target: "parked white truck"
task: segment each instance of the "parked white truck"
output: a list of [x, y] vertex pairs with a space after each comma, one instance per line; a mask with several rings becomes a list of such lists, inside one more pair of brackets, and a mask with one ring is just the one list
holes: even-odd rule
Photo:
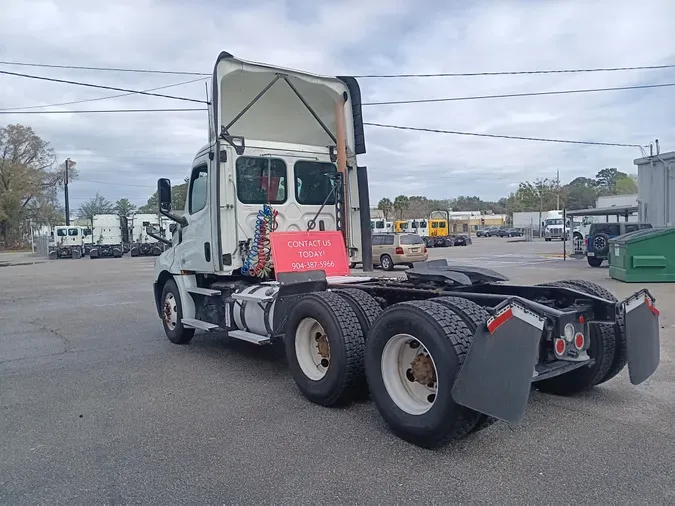
[[93, 243], [89, 250], [89, 257], [92, 259], [103, 257], [108, 257], [121, 258], [124, 252], [122, 236], [122, 229], [119, 215], [115, 214], [100, 214], [93, 217]]
[[49, 250], [48, 255], [49, 259], [66, 258], [71, 258], [78, 259], [83, 257], [85, 253], [85, 230], [89, 230], [85, 227], [77, 226], [55, 226], [52, 233], [54, 241], [49, 243]]
[[160, 227], [160, 218], [159, 214], [139, 213], [134, 215], [130, 220], [129, 233], [131, 239], [130, 252], [131, 257], [152, 255], [157, 257], [164, 249], [163, 245], [156, 236], [148, 233], [148, 228], [159, 231]]
[[[524, 415], [532, 383], [541, 391], [567, 396], [610, 380], [628, 364], [630, 381], [636, 385], [652, 375], [659, 362], [659, 319], [653, 296], [644, 288], [621, 302], [599, 285], [578, 279], [533, 286], [510, 285], [502, 274], [483, 268], [449, 266], [445, 260], [423, 262], [406, 271], [406, 278], [326, 276], [326, 269], [350, 261], [371, 265], [371, 231], [366, 167], [358, 167], [357, 156], [366, 152], [358, 82], [352, 77], [327, 77], [241, 60], [223, 51], [215, 63], [209, 112], [209, 142], [197, 152], [192, 164], [184, 215], [175, 214], [171, 204], [171, 183], [167, 178], [158, 180], [159, 212], [177, 223], [170, 248], [156, 259], [154, 287], [157, 314], [171, 343], [186, 345], [197, 330], [224, 330], [229, 337], [260, 345], [283, 343], [291, 373], [300, 392], [312, 402], [326, 406], [340, 405], [369, 393], [384, 419], [398, 436], [419, 446], [434, 447], [488, 426], [498, 419], [516, 423]], [[337, 248], [338, 255], [324, 257], [322, 247]], [[307, 261], [287, 262], [290, 252]], [[272, 256], [270, 237], [279, 245]]]

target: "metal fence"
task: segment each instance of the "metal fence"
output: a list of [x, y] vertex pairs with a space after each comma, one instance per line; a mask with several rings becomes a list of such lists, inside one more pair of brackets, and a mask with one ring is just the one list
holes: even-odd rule
[[38, 255], [43, 257], [48, 258], [49, 254], [49, 246], [50, 236], [44, 235], [40, 236], [34, 236], [33, 241], [33, 252]]

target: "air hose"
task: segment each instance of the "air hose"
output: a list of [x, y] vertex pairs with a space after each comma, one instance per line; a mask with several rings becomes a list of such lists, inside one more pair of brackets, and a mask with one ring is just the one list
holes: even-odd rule
[[272, 267], [271, 262], [271, 251], [269, 234], [276, 229], [277, 224], [276, 219], [279, 211], [273, 209], [270, 205], [265, 204], [262, 209], [258, 212], [252, 244], [241, 268], [241, 274], [262, 278], [265, 278], [271, 274]]

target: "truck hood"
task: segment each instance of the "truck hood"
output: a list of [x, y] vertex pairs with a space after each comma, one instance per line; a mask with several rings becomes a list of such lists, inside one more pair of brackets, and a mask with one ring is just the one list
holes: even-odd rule
[[[336, 138], [335, 104], [347, 97], [344, 107], [347, 150], [355, 155], [365, 152], [361, 114], [361, 101], [359, 88], [355, 79], [346, 77], [327, 77], [260, 63], [245, 61], [223, 51], [217, 60], [213, 75], [210, 125], [212, 138], [221, 133], [222, 127], [226, 127], [229, 135], [264, 141], [269, 141], [325, 147], [336, 145], [327, 130]], [[308, 109], [313, 109], [316, 117]]]

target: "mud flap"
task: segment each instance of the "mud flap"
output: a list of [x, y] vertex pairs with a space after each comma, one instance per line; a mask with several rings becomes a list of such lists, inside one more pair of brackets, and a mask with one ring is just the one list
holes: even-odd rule
[[624, 311], [627, 353], [627, 360], [630, 380], [633, 385], [639, 384], [651, 376], [658, 367], [660, 360], [659, 312], [654, 303], [654, 299], [646, 289], [638, 292], [621, 303]]
[[477, 329], [470, 349], [453, 387], [452, 396], [457, 403], [507, 422], [514, 423], [520, 421], [525, 413], [536, 365], [538, 361], [539, 347], [545, 320], [539, 316], [519, 305], [510, 303]]

